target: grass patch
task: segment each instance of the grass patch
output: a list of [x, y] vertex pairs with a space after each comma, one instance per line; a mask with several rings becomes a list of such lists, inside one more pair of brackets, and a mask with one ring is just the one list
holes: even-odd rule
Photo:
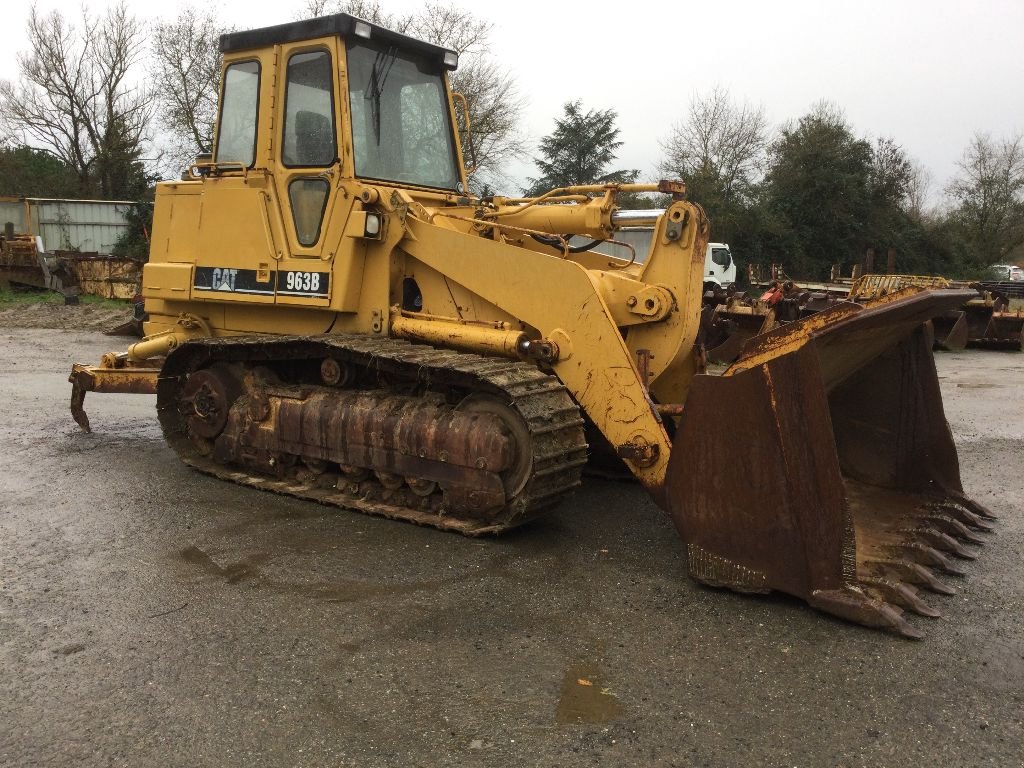
[[[0, 289], [0, 309], [10, 307], [41, 304], [64, 305], [64, 296], [53, 291], [31, 290], [14, 290], [6, 289]], [[89, 295], [79, 295], [79, 304], [115, 309], [129, 309], [129, 301], [115, 300]]]
[[62, 295], [53, 292], [47, 291], [36, 291], [0, 289], [0, 306], [15, 306], [33, 304], [57, 304], [61, 305], [65, 302]]

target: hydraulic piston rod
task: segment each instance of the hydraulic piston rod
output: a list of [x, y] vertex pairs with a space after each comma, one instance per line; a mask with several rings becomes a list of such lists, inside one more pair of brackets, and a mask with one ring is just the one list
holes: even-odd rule
[[616, 227], [629, 226], [653, 225], [659, 217], [665, 213], [665, 209], [653, 209], [631, 210], [618, 209], [612, 212], [611, 217], [612, 222]]

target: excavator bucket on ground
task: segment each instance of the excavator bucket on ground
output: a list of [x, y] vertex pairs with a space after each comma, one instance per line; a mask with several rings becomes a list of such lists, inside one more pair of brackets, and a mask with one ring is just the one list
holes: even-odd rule
[[951, 310], [932, 318], [934, 337], [934, 349], [946, 351], [959, 351], [966, 348], [968, 340], [968, 324], [964, 310]]
[[709, 332], [705, 341], [708, 360], [712, 362], [732, 363], [739, 355], [745, 343], [750, 339], [774, 327], [775, 323], [775, 312], [763, 302], [744, 302], [738, 297], [732, 297], [726, 304], [711, 308], [707, 324]]
[[993, 312], [987, 335], [980, 346], [986, 348], [1013, 351], [1020, 351], [1022, 347], [1022, 331], [1024, 331], [1024, 315], [1019, 311], [997, 311]]
[[[979, 545], [993, 515], [963, 494], [955, 445], [945, 418], [926, 320], [963, 303], [972, 292], [919, 290], [908, 297], [907, 291], [863, 305], [847, 303], [750, 340], [738, 360], [719, 377], [695, 376], [676, 434], [666, 480], [667, 505], [687, 549], [689, 574], [700, 582], [747, 592], [782, 591], [801, 598], [817, 608], [865, 625], [891, 629], [910, 638], [921, 635], [903, 616], [904, 609], [931, 617], [939, 614], [918, 595], [918, 586], [944, 594], [952, 591], [937, 574], [961, 574], [956, 561], [975, 557], [969, 545]], [[756, 434], [756, 440], [724, 440], [723, 435]]]

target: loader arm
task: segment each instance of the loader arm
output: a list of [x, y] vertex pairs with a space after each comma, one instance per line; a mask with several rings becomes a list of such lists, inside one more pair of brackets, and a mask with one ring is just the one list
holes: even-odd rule
[[[690, 298], [700, 295], [699, 283], [707, 234], [707, 222], [700, 207], [680, 200], [661, 218], [659, 246], [649, 268], [673, 296], [673, 306], [653, 333], [645, 334], [643, 325], [630, 329], [630, 344], [624, 340], [602, 293], [601, 273], [590, 270], [573, 261], [470, 235], [411, 216], [407, 219], [408, 235], [399, 246], [410, 255], [537, 330], [558, 346], [558, 356], [551, 368], [639, 480], [661, 502], [671, 442], [636, 364], [637, 343], [654, 352], [663, 391], [683, 396], [694, 371], [691, 361], [699, 322], [700, 303]], [[547, 287], [557, 286], [557, 299], [553, 301]]]

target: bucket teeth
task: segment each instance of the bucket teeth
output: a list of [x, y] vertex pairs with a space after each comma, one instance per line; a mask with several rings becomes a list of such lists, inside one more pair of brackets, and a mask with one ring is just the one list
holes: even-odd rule
[[907, 638], [920, 640], [924, 635], [905, 620], [901, 609], [882, 600], [873, 599], [860, 589], [848, 587], [843, 589], [814, 591], [808, 598], [808, 603], [818, 609], [865, 626], [891, 630]]
[[937, 567], [947, 573], [964, 577], [965, 572], [954, 565], [952, 561], [933, 547], [921, 543], [909, 542], [895, 547], [898, 553], [924, 565]]
[[998, 516], [993, 513], [986, 507], [969, 498], [961, 493], [957, 493], [952, 503], [962, 506], [967, 510], [980, 517], [989, 520], [997, 520]]
[[984, 543], [984, 539], [973, 532], [963, 523], [948, 515], [942, 514], [931, 514], [923, 518], [925, 522], [949, 535], [953, 536], [967, 542], [980, 545]]
[[975, 518], [972, 522], [973, 525], [980, 530], [990, 532], [995, 530], [994, 526], [979, 517], [975, 516]]
[[885, 601], [913, 611], [917, 614], [933, 618], [939, 618], [942, 614], [937, 609], [933, 608], [923, 601], [914, 587], [899, 581], [881, 578], [868, 578], [860, 581], [869, 591], [878, 594], [879, 598]]
[[965, 548], [952, 537], [931, 527], [921, 527], [914, 530], [915, 537], [917, 541], [931, 546], [937, 550], [944, 552], [949, 552], [963, 559], [970, 560], [975, 560], [977, 556]]
[[952, 517], [967, 525], [983, 531], [990, 531], [994, 530], [994, 526], [987, 521], [994, 518], [990, 516], [986, 518], [968, 509], [964, 506], [954, 503], [946, 502], [932, 505], [932, 509]]
[[922, 585], [933, 592], [946, 595], [956, 595], [956, 590], [942, 581], [928, 568], [920, 564], [903, 559], [896, 560], [872, 561], [865, 563], [865, 569], [869, 573], [884, 577], [892, 578], [912, 584]]

